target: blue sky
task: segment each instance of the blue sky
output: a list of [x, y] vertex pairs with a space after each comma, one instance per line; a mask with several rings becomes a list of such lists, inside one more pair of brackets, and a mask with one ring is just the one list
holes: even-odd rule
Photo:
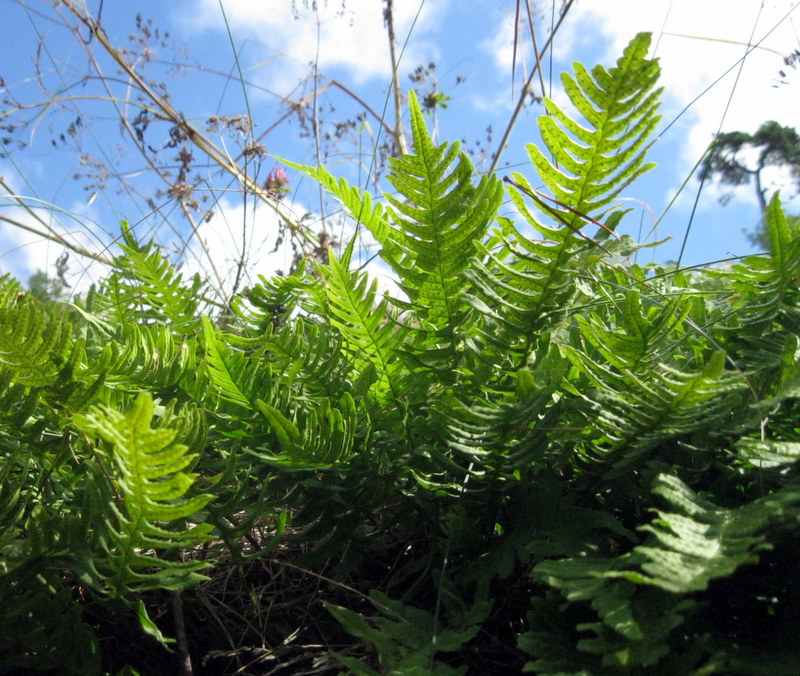
[[[218, 272], [220, 284], [230, 284], [236, 261], [243, 260], [245, 280], [291, 265], [291, 248], [278, 242], [277, 216], [267, 208], [242, 202], [231, 179], [196, 161], [191, 175], [204, 179], [195, 196], [204, 198], [192, 232], [174, 199], [153, 191], [166, 188], [125, 140], [118, 113], [133, 121], [137, 112], [127, 83], [86, 30], [68, 31], [69, 15], [42, 0], [2, 0], [4, 40], [0, 44], [0, 74], [5, 84], [2, 124], [15, 121], [0, 172], [13, 191], [25, 197], [44, 225], [7, 197], [0, 198], [0, 213], [37, 229], [50, 228], [97, 252], [113, 242], [121, 218], [132, 222], [141, 237], [155, 236], [170, 250], [184, 254], [186, 271]], [[725, 208], [718, 203], [722, 190], [706, 184], [686, 236], [699, 185], [691, 173], [717, 129], [753, 131], [766, 119], [798, 127], [799, 73], [785, 67], [782, 57], [799, 48], [797, 0], [648, 0], [581, 0], [571, 8], [544, 64], [547, 93], [561, 104], [565, 102], [557, 75], [576, 61], [612, 65], [635, 32], [653, 31], [655, 55], [661, 59], [664, 94], [660, 135], [650, 155], [659, 167], [625, 191], [635, 211], [626, 218], [624, 229], [635, 236], [673, 240], [642, 255], [644, 260], [675, 260], [687, 235], [683, 263], [691, 266], [752, 251], [741, 229], [756, 224], [760, 215], [752, 186], [739, 188]], [[112, 44], [123, 48], [136, 31], [135, 14], [152, 20], [146, 60], [138, 48], [135, 67], [156, 82], [166, 82], [174, 105], [191, 121], [205, 128], [219, 148], [236, 157], [244, 134], [234, 129], [209, 129], [210, 117], [250, 114], [269, 155], [248, 163], [248, 172], [261, 183], [276, 163], [275, 156], [313, 165], [318, 147], [294, 115], [280, 122], [289, 101], [308, 99], [307, 115], [318, 114], [331, 124], [353, 118], [362, 110], [349, 95], [329, 82], [341, 83], [394, 125], [394, 112], [387, 96], [392, 72], [379, 0], [318, 0], [317, 7], [302, 0], [185, 0], [127, 3], [105, 1], [101, 20]], [[452, 98], [430, 123], [441, 140], [464, 140], [481, 170], [480, 149], [495, 150], [532, 63], [529, 34], [523, 29], [512, 88], [513, 0], [395, 0], [395, 28], [403, 52], [399, 70], [403, 90], [415, 86], [408, 76], [419, 66], [434, 62], [436, 87]], [[368, 113], [362, 122], [343, 130], [342, 141], [319, 145], [329, 170], [363, 184], [370, 168], [369, 145], [381, 131], [380, 121]], [[23, 280], [36, 269], [49, 269], [64, 248], [7, 223], [0, 223], [0, 272], [10, 271]], [[284, 207], [317, 227], [323, 213], [330, 228], [339, 227], [332, 208], [310, 182], [289, 171], [292, 185]], [[498, 172], [522, 171], [535, 183], [535, 173], [526, 160], [524, 144], [537, 141], [535, 119], [544, 109], [534, 103], [518, 119]], [[78, 290], [103, 271], [72, 254], [68, 277]], [[163, 161], [175, 164], [176, 149], [164, 146], [166, 128], [154, 123], [143, 133]], [[540, 3], [534, 22], [540, 46], [546, 41], [552, 17], [550, 2]], [[98, 78], [86, 79], [92, 54], [110, 81], [107, 91]], [[98, 162], [108, 174], [104, 188], [91, 187]], [[770, 175], [771, 187], [791, 187], [785, 176]], [[751, 35], [758, 47], [739, 65]], [[328, 87], [314, 99], [314, 68], [318, 88]], [[58, 100], [45, 109], [35, 106], [49, 98]], [[206, 208], [214, 211], [207, 223], [201, 217]], [[97, 12], [99, 0], [88, 0], [89, 8]]]

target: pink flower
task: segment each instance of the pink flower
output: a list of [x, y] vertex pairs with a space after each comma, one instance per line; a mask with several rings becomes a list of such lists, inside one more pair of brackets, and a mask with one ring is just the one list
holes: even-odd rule
[[282, 199], [289, 191], [288, 186], [290, 182], [284, 169], [280, 166], [276, 165], [269, 173], [264, 184], [264, 188], [269, 196], [276, 200]]

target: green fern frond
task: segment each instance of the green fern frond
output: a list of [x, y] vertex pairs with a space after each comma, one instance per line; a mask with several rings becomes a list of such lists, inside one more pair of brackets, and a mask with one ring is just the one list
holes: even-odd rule
[[[459, 626], [445, 628], [437, 625], [435, 615], [392, 599], [377, 590], [370, 592], [370, 600], [380, 614], [370, 622], [360, 614], [334, 604], [326, 604], [326, 608], [348, 632], [377, 648], [382, 673], [411, 674], [430, 674], [434, 676], [453, 676], [466, 673], [467, 667], [453, 668], [434, 659], [436, 653], [455, 651], [474, 637], [491, 608], [491, 603], [479, 602], [465, 613]], [[357, 660], [334, 654], [337, 659], [357, 673], [372, 676], [378, 673]]]
[[[588, 126], [580, 124], [550, 100], [546, 104], [551, 115], [538, 120], [543, 141], [553, 160], [532, 143], [527, 148], [532, 162], [551, 195], [545, 196], [537, 192], [523, 175], [514, 172], [508, 192], [519, 214], [545, 239], [537, 242], [522, 235], [510, 220], [498, 219], [499, 227], [487, 244], [478, 246], [483, 260], [466, 273], [474, 287], [466, 299], [484, 316], [486, 325], [479, 329], [484, 339], [507, 349], [529, 349], [530, 336], [547, 326], [556, 327], [574, 295], [576, 274], [596, 265], [598, 254], [589, 250], [596, 245], [578, 234], [589, 218], [603, 219], [602, 211], [630, 183], [652, 166], [644, 163], [647, 141], [659, 119], [656, 113], [661, 90], [654, 89], [659, 73], [658, 62], [646, 58], [651, 35], [642, 33], [634, 38], [615, 67], [608, 70], [599, 65], [590, 73], [579, 64], [575, 64], [575, 77], [565, 74], [562, 79], [569, 98]], [[531, 199], [536, 209], [555, 223], [547, 226], [528, 204]], [[609, 227], [616, 227], [622, 214], [612, 212], [607, 218]]]
[[101, 574], [111, 596], [122, 597], [132, 592], [150, 589], [182, 589], [205, 578], [199, 572], [207, 566], [201, 561], [163, 558], [165, 553], [190, 550], [207, 540], [211, 526], [204, 524], [186, 528], [186, 520], [202, 510], [213, 496], [206, 494], [187, 496], [197, 476], [184, 471], [195, 461], [185, 445], [174, 443], [177, 431], [166, 428], [152, 428], [155, 406], [149, 395], [143, 393], [138, 396], [134, 405], [127, 415], [106, 407], [96, 407], [86, 414], [75, 416], [75, 422], [87, 435], [109, 442], [113, 486], [119, 497], [119, 501], [112, 501], [105, 516], [105, 569]]
[[317, 395], [331, 397], [351, 387], [350, 379], [354, 367], [345, 350], [341, 333], [328, 324], [318, 324], [298, 318], [275, 330], [268, 330], [261, 341], [266, 351], [276, 380], [282, 387], [291, 388], [297, 398], [313, 398]]
[[371, 390], [378, 401], [393, 400], [398, 406], [403, 396], [401, 384], [398, 377], [400, 365], [395, 347], [399, 340], [397, 334], [400, 329], [393, 320], [388, 310], [389, 304], [386, 296], [378, 300], [377, 280], [368, 281], [367, 273], [350, 271], [331, 253], [329, 266], [325, 268], [326, 280], [325, 292], [327, 297], [329, 310], [329, 321], [340, 333], [344, 342], [342, 346], [358, 374], [373, 373], [377, 379]]
[[382, 248], [381, 255], [397, 274], [400, 286], [412, 302], [415, 314], [427, 328], [457, 330], [463, 305], [459, 295], [464, 288], [463, 273], [477, 249], [477, 243], [484, 238], [502, 200], [502, 187], [496, 177], [483, 177], [476, 186], [472, 183], [475, 171], [467, 156], [461, 151], [458, 143], [435, 146], [428, 132], [422, 112], [412, 90], [409, 97], [414, 153], [389, 160], [392, 171], [388, 179], [398, 192], [398, 196], [386, 195], [391, 205], [386, 211], [391, 225], [383, 232], [373, 232]]
[[562, 74], [562, 82], [569, 99], [590, 126], [585, 127], [576, 122], [550, 99], [544, 102], [550, 115], [538, 118], [543, 141], [554, 158], [551, 162], [535, 144], [527, 145], [530, 157], [540, 176], [556, 200], [576, 211], [561, 210], [562, 222], [571, 226], [581, 226], [581, 214], [593, 216], [619, 194], [622, 189], [654, 165], [644, 163], [647, 150], [644, 146], [660, 119], [656, 112], [661, 89], [654, 89], [660, 73], [658, 62], [647, 57], [651, 41], [651, 34], [641, 32], [632, 40], [615, 66], [608, 70], [599, 64], [589, 73], [583, 65], [576, 62], [574, 77], [567, 73]]
[[297, 269], [291, 275], [285, 276], [274, 275], [269, 278], [259, 275], [259, 282], [251, 287], [241, 296], [235, 297], [231, 303], [231, 310], [241, 321], [244, 338], [259, 339], [268, 329], [278, 329], [292, 317], [308, 293], [308, 287], [312, 285], [305, 277], [305, 263], [307, 259], [302, 259]]
[[49, 409], [60, 411], [83, 408], [93, 402], [101, 389], [107, 374], [109, 353], [101, 351], [95, 359], [89, 359], [85, 348], [86, 340], [63, 315], [54, 313], [34, 299], [26, 297], [6, 308], [0, 308], [0, 370], [4, 370], [10, 386], [18, 386], [20, 401], [6, 410], [20, 409], [19, 403], [27, 399], [24, 391], [37, 392], [40, 399]]
[[197, 340], [193, 336], [176, 334], [171, 327], [160, 323], [138, 324], [128, 321], [118, 325], [107, 324], [107, 328], [110, 332], [103, 337], [109, 347], [107, 384], [108, 390], [106, 403], [113, 406], [122, 405], [127, 395], [145, 390], [159, 393], [166, 397], [173, 397], [182, 392], [193, 391], [196, 386], [199, 360]]
[[682, 593], [705, 590], [711, 580], [730, 575], [741, 566], [758, 562], [760, 552], [771, 548], [766, 534], [773, 529], [793, 527], [800, 513], [800, 491], [790, 486], [732, 509], [720, 508], [699, 496], [675, 476], [660, 473], [655, 479], [653, 493], [662, 497], [674, 511], [654, 510], [657, 518], [640, 529], [653, 534], [653, 543], [637, 546], [633, 552], [644, 558], [641, 568], [645, 575], [633, 574], [625, 575], [634, 582], [653, 585], [674, 593]]
[[640, 290], [628, 288], [609, 320], [604, 320], [599, 313], [585, 313], [576, 317], [583, 339], [601, 355], [604, 362], [620, 370], [638, 371], [658, 358], [659, 352], [665, 345], [668, 339], [681, 329], [691, 309], [690, 299], [679, 295], [644, 309]]
[[302, 165], [283, 159], [277, 158], [283, 163], [302, 172], [317, 182], [344, 207], [346, 212], [354, 222], [357, 228], [363, 224], [385, 250], [387, 255], [392, 258], [398, 253], [388, 236], [389, 228], [386, 211], [383, 205], [379, 202], [373, 202], [373, 197], [367, 192], [350, 185], [345, 178], [336, 179], [328, 170], [321, 166]]
[[6, 308], [11, 306], [20, 300], [20, 294], [23, 294], [21, 285], [7, 273], [0, 276], [0, 307]]
[[[269, 369], [263, 364], [259, 364], [259, 359], [233, 349], [217, 338], [215, 329], [208, 317], [202, 316], [205, 353], [204, 366], [212, 387], [220, 398], [248, 410], [255, 410], [249, 395], [268, 397], [269, 377]], [[253, 393], [253, 382], [258, 374], [265, 377], [258, 378], [261, 386], [266, 385], [267, 389], [257, 393]]]
[[769, 254], [765, 256], [750, 256], [740, 264], [734, 265], [731, 271], [720, 273], [731, 280], [731, 287], [744, 302], [737, 303], [741, 316], [752, 322], [777, 322], [784, 325], [795, 334], [800, 333], [800, 240], [800, 233], [794, 232], [788, 224], [777, 193], [771, 199], [765, 214], [765, 226], [770, 244]]
[[170, 326], [177, 332], [197, 329], [199, 310], [203, 305], [207, 286], [196, 273], [188, 284], [184, 282], [181, 274], [177, 273], [168, 259], [160, 253], [154, 243], [141, 244], [135, 240], [127, 224], [123, 223], [122, 230], [124, 241], [120, 246], [123, 253], [115, 258], [113, 272], [97, 286], [93, 286], [87, 294], [85, 309], [113, 323], [124, 323], [134, 312], [141, 323], [160, 321]]
[[581, 441], [585, 460], [600, 461], [605, 468], [626, 472], [634, 465], [643, 461], [649, 451], [664, 441], [688, 435], [701, 430], [719, 433], [730, 424], [730, 412], [746, 384], [740, 373], [724, 371], [725, 355], [721, 352], [714, 353], [703, 369], [695, 372], [684, 372], [663, 364], [643, 374], [625, 372], [622, 376], [577, 350], [567, 346], [567, 355], [597, 384], [597, 391], [583, 395], [592, 406], [586, 417], [587, 428]]
[[38, 303], [25, 300], [21, 303], [9, 308], [0, 308], [0, 363], [13, 369], [16, 381], [27, 387], [45, 387], [54, 383], [63, 369], [75, 369], [77, 356], [72, 335], [72, 327], [69, 323], [61, 321], [52, 321], [49, 315]]
[[318, 399], [314, 407], [297, 408], [291, 419], [274, 406], [258, 399], [256, 405], [270, 425], [278, 440], [281, 453], [252, 452], [258, 457], [273, 463], [294, 467], [307, 467], [322, 468], [345, 462], [353, 455], [358, 419], [355, 401], [349, 393], [344, 392], [336, 402], [329, 399]]
[[754, 469], [782, 469], [795, 464], [800, 460], [800, 442], [749, 439], [744, 437], [736, 444], [741, 460]]

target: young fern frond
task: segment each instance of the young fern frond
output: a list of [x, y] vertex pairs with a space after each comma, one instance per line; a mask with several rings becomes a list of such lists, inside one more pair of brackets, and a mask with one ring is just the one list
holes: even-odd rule
[[[578, 236], [587, 219], [603, 218], [602, 212], [628, 184], [653, 166], [644, 163], [647, 141], [659, 119], [656, 113], [660, 89], [654, 89], [659, 73], [658, 62], [646, 58], [651, 35], [642, 33], [634, 38], [615, 67], [608, 70], [599, 65], [590, 73], [578, 63], [575, 77], [564, 74], [563, 81], [568, 97], [589, 126], [581, 125], [551, 101], [545, 102], [552, 116], [539, 118], [541, 134], [552, 161], [535, 145], [526, 146], [530, 157], [550, 195], [541, 196], [524, 176], [514, 172], [508, 192], [519, 213], [545, 240], [537, 241], [524, 237], [510, 220], [499, 219], [499, 228], [487, 243], [479, 247], [482, 261], [466, 272], [476, 290], [468, 295], [468, 301], [485, 316], [486, 324], [480, 330], [484, 339], [506, 349], [530, 349], [530, 336], [548, 326], [557, 326], [574, 293], [576, 272], [596, 263], [597, 253], [585, 250], [596, 243]], [[547, 226], [528, 204], [529, 198], [537, 210], [555, 224]], [[622, 215], [609, 215], [608, 226], [616, 227]]]
[[201, 511], [214, 496], [207, 494], [188, 495], [197, 475], [184, 471], [196, 460], [184, 444], [174, 443], [176, 430], [151, 427], [155, 407], [150, 395], [142, 393], [138, 396], [128, 415], [107, 407], [95, 407], [87, 413], [75, 416], [76, 425], [86, 434], [109, 443], [113, 487], [120, 501], [113, 500], [103, 514], [105, 531], [102, 536], [106, 555], [103, 561], [94, 560], [110, 596], [121, 597], [148, 589], [183, 589], [205, 578], [200, 573], [207, 565], [193, 559], [165, 558], [166, 551], [175, 554], [194, 548], [208, 539], [211, 526], [203, 523], [188, 528], [186, 519]]
[[391, 205], [386, 211], [391, 226], [383, 233], [373, 232], [382, 247], [381, 256], [397, 274], [400, 286], [410, 299], [415, 315], [427, 329], [457, 331], [464, 305], [459, 295], [464, 288], [463, 273], [476, 251], [477, 242], [483, 240], [502, 200], [502, 187], [496, 177], [482, 177], [477, 186], [471, 183], [476, 171], [458, 143], [435, 146], [428, 132], [422, 112], [413, 91], [409, 94], [409, 105], [413, 135], [413, 153], [389, 160], [392, 171], [388, 178], [399, 194], [385, 196]]

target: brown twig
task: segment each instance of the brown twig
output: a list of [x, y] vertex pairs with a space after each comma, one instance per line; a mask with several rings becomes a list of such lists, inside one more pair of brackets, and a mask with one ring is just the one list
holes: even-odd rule
[[393, 136], [396, 150], [401, 154], [407, 154], [408, 150], [407, 145], [402, 128], [402, 98], [398, 75], [399, 64], [397, 59], [396, 50], [396, 41], [394, 29], [393, 12], [393, 0], [385, 0], [386, 4], [384, 11], [384, 16], [389, 42], [392, 71], [392, 84], [395, 113], [395, 126]]

